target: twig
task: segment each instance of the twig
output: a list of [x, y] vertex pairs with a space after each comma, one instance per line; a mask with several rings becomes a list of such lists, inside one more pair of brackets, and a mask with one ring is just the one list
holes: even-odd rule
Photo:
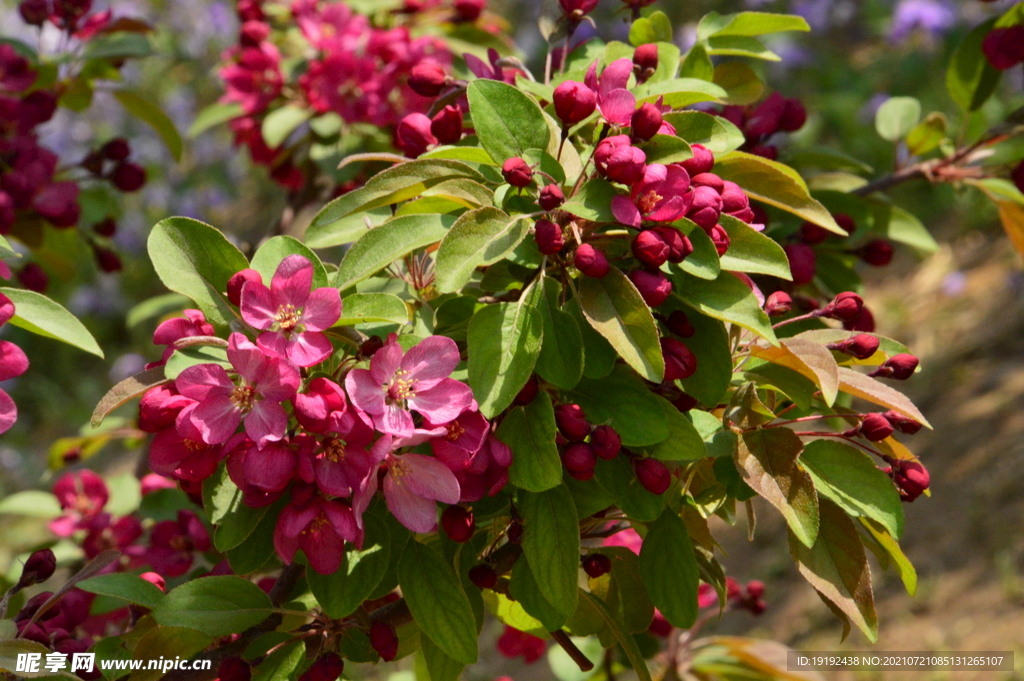
[[569, 656], [578, 666], [582, 672], [586, 672], [593, 669], [594, 665], [573, 642], [563, 630], [550, 631], [550, 633], [553, 639]]

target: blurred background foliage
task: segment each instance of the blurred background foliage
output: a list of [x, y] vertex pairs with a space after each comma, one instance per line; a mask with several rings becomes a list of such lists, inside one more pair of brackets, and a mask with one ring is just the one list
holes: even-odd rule
[[[1019, 530], [1024, 522], [1024, 340], [1024, 286], [1019, 257], [1005, 241], [995, 209], [979, 192], [915, 180], [891, 191], [894, 202], [918, 216], [944, 246], [924, 263], [902, 248], [893, 267], [865, 272], [868, 302], [877, 312], [879, 331], [905, 342], [921, 356], [924, 370], [910, 391], [937, 429], [914, 444], [933, 473], [933, 496], [908, 508], [907, 552], [922, 574], [922, 586], [913, 606], [883, 579], [878, 591], [883, 635], [877, 649], [1021, 649], [1024, 626], [1024, 541]], [[160, 314], [181, 304], [162, 289], [145, 254], [145, 239], [152, 224], [169, 215], [191, 216], [218, 226], [246, 252], [274, 228], [286, 204], [285, 192], [232, 146], [229, 132], [222, 126], [189, 141], [180, 164], [174, 162], [153, 131], [127, 115], [108, 92], [97, 91], [92, 109], [73, 118], [64, 110], [45, 127], [46, 142], [65, 158], [76, 159], [112, 136], [128, 137], [150, 176], [145, 189], [124, 199], [115, 240], [126, 265], [117, 275], [99, 273], [87, 247], [71, 238], [66, 252], [77, 263], [72, 277], [51, 277], [50, 294], [82, 318], [107, 353], [106, 362], [6, 325], [1, 332], [26, 350], [32, 365], [29, 373], [2, 386], [18, 403], [20, 420], [0, 441], [0, 497], [25, 488], [49, 488], [57, 465], [85, 431], [93, 406], [109, 387], [159, 355], [150, 338]], [[879, 137], [873, 123], [876, 106], [892, 95], [919, 98], [924, 112], [944, 111], [955, 137], [972, 138], [1024, 103], [1024, 69], [1007, 71], [1000, 93], [966, 121], [945, 88], [945, 68], [952, 51], [970, 29], [1013, 3], [957, 0], [665, 0], [653, 6], [670, 14], [683, 50], [693, 43], [697, 20], [709, 10], [724, 13], [748, 9], [799, 13], [812, 25], [812, 33], [777, 36], [769, 45], [783, 60], [750, 64], [770, 88], [805, 102], [810, 120], [781, 153], [820, 146], [844, 152], [873, 166], [875, 177], [894, 168], [894, 146]], [[223, 94], [216, 70], [222, 51], [236, 41], [238, 26], [232, 3], [221, 0], [115, 0], [115, 14], [143, 18], [155, 26], [154, 56], [125, 67], [126, 81], [165, 109], [183, 134], [201, 109]], [[741, 525], [729, 534], [730, 565], [746, 567], [737, 579], [767, 578], [769, 611], [760, 621], [739, 616], [724, 629], [749, 629], [796, 646], [836, 647], [839, 627], [788, 566], [779, 519], [765, 512], [752, 544]], [[548, 0], [491, 0], [490, 11], [506, 19], [529, 65], [542, 64], [543, 42], [536, 22]], [[27, 546], [37, 544], [42, 524], [6, 517], [0, 548], [0, 573]], [[624, 39], [627, 28], [617, 2], [607, 1], [593, 14], [597, 26], [584, 29], [605, 39]], [[137, 456], [119, 442], [101, 450], [89, 467], [109, 473], [133, 470]], [[0, 3], [1, 33], [33, 42], [37, 36], [18, 19], [14, 0]], [[1023, 151], [1002, 145], [1007, 164]], [[126, 425], [110, 419], [104, 428]]]

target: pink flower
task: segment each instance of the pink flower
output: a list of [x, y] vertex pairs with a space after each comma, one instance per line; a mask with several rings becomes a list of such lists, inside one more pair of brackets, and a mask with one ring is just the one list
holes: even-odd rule
[[372, 423], [369, 417], [353, 405], [348, 404], [344, 391], [336, 382], [324, 377], [316, 377], [309, 382], [305, 392], [297, 394], [293, 400], [294, 413], [300, 425], [309, 432], [321, 434], [334, 433], [348, 443], [363, 446], [369, 445], [373, 439]]
[[444, 336], [429, 336], [404, 354], [395, 334], [391, 334], [384, 346], [373, 355], [369, 369], [353, 369], [346, 378], [346, 387], [353, 404], [372, 417], [375, 427], [382, 432], [398, 436], [410, 436], [415, 428], [410, 410], [418, 412], [435, 424], [443, 424], [451, 421], [474, 402], [470, 388], [466, 385], [448, 377], [459, 362], [459, 353], [455, 342]]
[[[603, 539], [602, 546], [617, 546], [624, 547], [639, 555], [643, 540], [634, 528], [629, 527]], [[610, 528], [614, 523], [609, 525]]]
[[280, 70], [280, 53], [274, 44], [266, 42], [255, 48], [236, 48], [226, 54], [226, 59], [232, 60], [220, 70], [221, 77], [225, 82], [227, 92], [223, 99], [228, 102], [239, 102], [247, 115], [263, 111], [280, 93], [283, 86], [283, 77]]
[[196, 403], [195, 401], [180, 395], [172, 383], [155, 386], [142, 395], [139, 405], [139, 415], [137, 423], [139, 429], [149, 433], [156, 433], [175, 424], [179, 413], [185, 408]]
[[[133, 516], [125, 516], [112, 523], [112, 516], [108, 513], [102, 513], [91, 520], [88, 524], [89, 532], [81, 544], [87, 558], [92, 558], [104, 551], [112, 549], [124, 551], [143, 534], [143, 529], [140, 521]], [[128, 553], [135, 553], [134, 549]]]
[[208, 551], [210, 547], [210, 540], [208, 532], [196, 514], [186, 510], [180, 510], [176, 521], [163, 521], [156, 524], [152, 529], [150, 537], [150, 547], [146, 550], [145, 558], [158, 573], [169, 577], [175, 577], [185, 574], [192, 565], [195, 553]]
[[173, 344], [183, 338], [202, 336], [215, 336], [215, 329], [205, 318], [204, 314], [200, 310], [192, 309], [183, 310], [184, 317], [177, 317], [161, 322], [153, 333], [153, 344], [166, 346], [160, 361], [165, 362], [174, 352]]
[[508, 482], [508, 469], [512, 462], [512, 453], [510, 448], [490, 433], [490, 425], [477, 410], [469, 410], [444, 426], [446, 430], [444, 435], [430, 440], [435, 457], [446, 465], [455, 475], [460, 487], [460, 501], [471, 502], [496, 494]]
[[178, 427], [168, 427], [158, 432], [150, 445], [149, 460], [152, 471], [178, 480], [201, 481], [213, 474], [225, 453], [225, 448], [219, 444], [208, 444], [202, 440], [202, 435], [190, 419], [184, 418]]
[[488, 63], [469, 53], [464, 54], [463, 56], [469, 69], [477, 78], [503, 81], [510, 84], [514, 84], [516, 76], [519, 72], [517, 69], [507, 69], [499, 64], [500, 56], [498, 52], [491, 47], [488, 51]]
[[[0, 381], [8, 380], [19, 376], [25, 372], [29, 365], [27, 357], [19, 347], [8, 341], [0, 341]], [[5, 432], [11, 428], [17, 419], [17, 408], [13, 400], [6, 391], [0, 389], [0, 433]], [[0, 306], [0, 313], [4, 308]]]
[[10, 44], [0, 44], [0, 88], [9, 92], [19, 92], [28, 88], [36, 81], [37, 73], [31, 67], [27, 59], [20, 55]]
[[52, 490], [61, 507], [65, 511], [64, 515], [52, 521], [49, 525], [51, 531], [58, 536], [65, 537], [69, 536], [77, 529], [83, 526], [83, 522], [91, 519], [101, 512], [109, 498], [109, 492], [103, 478], [86, 468], [80, 471], [67, 473], [61, 476], [54, 485]]
[[546, 644], [544, 640], [532, 635], [506, 625], [504, 632], [499, 638], [496, 645], [498, 650], [504, 657], [511, 658], [522, 656], [527, 664], [535, 663], [543, 655], [546, 649]]
[[274, 545], [279, 556], [286, 563], [291, 563], [297, 550], [302, 549], [314, 570], [321, 574], [332, 574], [339, 568], [344, 554], [346, 540], [361, 546], [362, 534], [357, 526], [353, 510], [348, 504], [338, 501], [329, 501], [315, 493], [311, 487], [297, 489], [293, 494], [291, 503], [282, 510], [274, 534]]
[[296, 475], [300, 455], [298, 450], [311, 450], [316, 443], [311, 437], [299, 435], [293, 442], [284, 441], [268, 442], [261, 447], [249, 441], [231, 448], [227, 465], [228, 473], [237, 486], [244, 491], [253, 489], [266, 493], [282, 493]]
[[631, 58], [622, 58], [611, 63], [597, 77], [597, 62], [595, 61], [589, 68], [585, 78], [585, 84], [598, 94], [598, 109], [606, 120], [611, 123], [624, 126], [630, 125], [631, 118], [636, 108], [636, 97], [626, 89], [629, 79], [633, 72], [633, 63]]
[[199, 403], [183, 410], [178, 419], [189, 418], [202, 435], [202, 440], [208, 444], [219, 444], [227, 441], [243, 421], [248, 435], [258, 444], [283, 439], [289, 418], [280, 404], [294, 397], [300, 382], [297, 369], [285, 360], [267, 355], [238, 332], [229, 337], [228, 358], [241, 380], [237, 386], [224, 368], [216, 364], [201, 364], [186, 368], [175, 381], [179, 393]]
[[658, 222], [672, 222], [684, 217], [693, 200], [693, 193], [689, 191], [690, 179], [686, 170], [677, 165], [648, 164], [645, 169], [643, 179], [632, 186], [630, 197], [617, 196], [612, 199], [612, 212], [616, 219], [623, 224], [639, 228], [643, 219]]
[[[384, 461], [386, 471], [383, 482], [384, 496], [388, 509], [406, 528], [419, 533], [433, 532], [437, 526], [436, 500], [448, 504], [456, 504], [460, 499], [460, 489], [456, 477], [442, 462], [428, 456], [412, 454], [395, 455], [392, 450], [395, 440], [389, 435], [383, 435], [370, 451], [375, 461]], [[354, 500], [354, 509], [360, 518], [375, 494], [379, 485], [375, 467], [364, 481]]]
[[257, 281], [249, 281], [243, 286], [240, 306], [243, 319], [255, 328], [264, 331], [257, 340], [260, 349], [286, 359], [301, 367], [314, 366], [334, 352], [330, 340], [321, 332], [337, 322], [341, 314], [340, 292], [332, 287], [322, 287], [311, 291], [313, 267], [309, 260], [299, 255], [292, 255], [284, 259], [276, 269], [269, 288]]

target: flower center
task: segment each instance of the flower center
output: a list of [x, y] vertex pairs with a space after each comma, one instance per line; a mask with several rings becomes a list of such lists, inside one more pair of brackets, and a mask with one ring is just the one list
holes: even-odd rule
[[657, 205], [663, 198], [653, 188], [638, 198], [638, 206], [641, 212], [645, 214], [654, 210]]
[[186, 450], [191, 453], [202, 451], [206, 449], [206, 444], [201, 442], [188, 439], [183, 439], [183, 444]]
[[466, 432], [464, 428], [459, 425], [458, 421], [453, 421], [447, 425], [447, 439], [450, 441], [455, 441], [459, 438]]
[[329, 524], [327, 517], [322, 513], [313, 519], [310, 523], [301, 533], [303, 535], [318, 534], [322, 532], [325, 526]]
[[234, 388], [230, 397], [231, 402], [243, 412], [247, 412], [252, 409], [255, 398], [255, 389], [247, 385], [241, 385]]
[[413, 398], [416, 396], [415, 386], [416, 380], [403, 378], [402, 376], [408, 374], [409, 371], [399, 370], [389, 385], [386, 386], [388, 396], [393, 402], [398, 402]]
[[337, 463], [343, 461], [346, 455], [345, 450], [346, 445], [344, 441], [339, 439], [333, 439], [324, 443], [322, 451], [324, 458]]
[[302, 314], [302, 310], [297, 308], [291, 304], [286, 304], [279, 307], [274, 319], [275, 327], [282, 332], [288, 333], [296, 330], [300, 325]]
[[393, 484], [399, 485], [403, 484], [403, 479], [410, 471], [408, 464], [400, 459], [392, 457], [389, 467]]
[[169, 542], [171, 548], [178, 552], [185, 553], [190, 553], [193, 549], [192, 543], [185, 535], [179, 535], [172, 538]]

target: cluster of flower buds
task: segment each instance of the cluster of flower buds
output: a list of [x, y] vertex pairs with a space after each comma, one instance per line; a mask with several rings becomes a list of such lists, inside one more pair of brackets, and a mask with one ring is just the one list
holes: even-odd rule
[[[844, 238], [806, 220], [798, 229], [795, 242], [783, 246], [789, 260], [794, 285], [799, 286], [811, 282], [817, 273], [816, 254], [814, 247], [830, 241], [837, 241]], [[846, 251], [857, 256], [866, 263], [875, 267], [884, 267], [892, 261], [894, 253], [892, 245], [884, 239], [870, 239], [859, 246]], [[855, 220], [847, 214], [837, 213], [832, 216], [837, 224], [850, 236], [856, 232], [857, 228]]]
[[746, 140], [742, 150], [773, 160], [778, 157], [778, 149], [769, 138], [779, 132], [791, 133], [800, 130], [807, 120], [807, 113], [803, 104], [797, 98], [785, 98], [776, 91], [759, 104], [746, 106], [732, 105], [723, 107], [719, 113], [742, 131]]
[[588, 480], [593, 477], [598, 458], [609, 460], [616, 458], [622, 450], [622, 441], [617, 431], [609, 425], [594, 426], [588, 422], [580, 405], [566, 403], [555, 406], [555, 418], [559, 433], [559, 441], [563, 446], [561, 456], [563, 464], [570, 476], [578, 480]]
[[[153, 388], [140, 400], [140, 429], [156, 433], [149, 452], [152, 470], [180, 481], [183, 490], [195, 492], [226, 457], [229, 476], [243, 492], [245, 504], [260, 508], [290, 494], [275, 531], [275, 547], [286, 563], [302, 548], [316, 571], [330, 575], [340, 564], [344, 541], [359, 543], [362, 535], [361, 514], [381, 486], [389, 510], [412, 531], [429, 532], [437, 528], [436, 502], [449, 504], [442, 523], [450, 536], [464, 542], [473, 534], [472, 513], [457, 504], [496, 494], [507, 483], [512, 451], [493, 435], [492, 426], [479, 411], [468, 385], [447, 377], [459, 361], [458, 347], [447, 337], [432, 336], [405, 352], [393, 334], [384, 343], [364, 344], [370, 368], [351, 368], [342, 384], [322, 375], [302, 383], [301, 375], [330, 357], [334, 349], [324, 332], [341, 317], [341, 303], [337, 288], [312, 288], [313, 266], [305, 257], [285, 257], [267, 288], [255, 270], [242, 270], [229, 280], [226, 293], [256, 341], [237, 331], [229, 339], [226, 355], [232, 370], [211, 363], [186, 368], [173, 383]], [[153, 343], [171, 347], [181, 339], [213, 333], [201, 312], [193, 310], [159, 325]], [[400, 451], [427, 442], [434, 456]]]
[[731, 577], [726, 577], [726, 588], [728, 601], [734, 608], [745, 610], [756, 616], [761, 614], [765, 611], [767, 606], [763, 598], [765, 587], [764, 583], [758, 580], [751, 580], [744, 586]]

